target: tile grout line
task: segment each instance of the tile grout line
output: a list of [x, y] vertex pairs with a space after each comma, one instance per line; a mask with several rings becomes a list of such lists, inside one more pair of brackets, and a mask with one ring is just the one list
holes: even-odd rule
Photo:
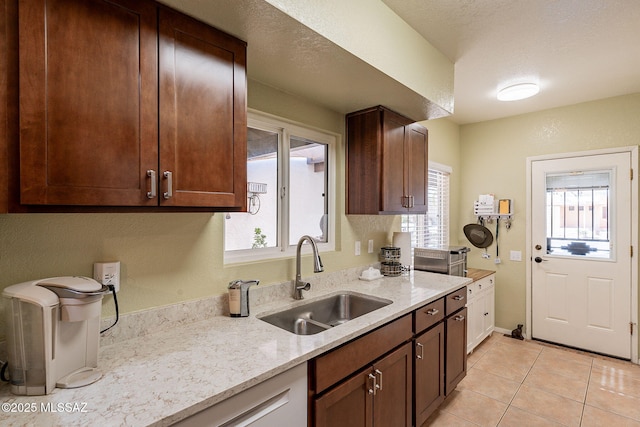
[[583, 403], [582, 411], [580, 419], [580, 424], [578, 425], [582, 426], [584, 419], [585, 410], [586, 406], [586, 401], [589, 390], [590, 382], [593, 371], [594, 358], [591, 359], [591, 364], [589, 374], [589, 376], [587, 380], [587, 387], [586, 387], [584, 396]]
[[[521, 381], [516, 391], [511, 398], [508, 404], [506, 409], [498, 423], [498, 426], [502, 420], [511, 406], [516, 396], [520, 390], [524, 383], [526, 379], [529, 375], [535, 364], [539, 358], [542, 352], [542, 349], [540, 349], [535, 359], [529, 368], [527, 372]], [[513, 407], [518, 409], [536, 416], [540, 415], [529, 413], [531, 412], [515, 407]]]

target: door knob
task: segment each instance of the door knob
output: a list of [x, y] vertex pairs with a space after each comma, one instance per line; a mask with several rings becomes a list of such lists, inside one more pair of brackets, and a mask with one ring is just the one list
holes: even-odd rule
[[536, 263], [540, 263], [544, 261], [548, 261], [547, 260], [540, 257], [535, 257], [534, 260]]

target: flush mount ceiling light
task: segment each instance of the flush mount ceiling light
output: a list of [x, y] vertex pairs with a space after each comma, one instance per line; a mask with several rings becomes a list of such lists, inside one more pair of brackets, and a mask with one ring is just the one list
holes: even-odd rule
[[535, 95], [539, 92], [539, 86], [534, 83], [521, 83], [508, 86], [499, 90], [497, 95], [497, 99], [501, 101], [512, 101], [519, 100], [531, 97]]

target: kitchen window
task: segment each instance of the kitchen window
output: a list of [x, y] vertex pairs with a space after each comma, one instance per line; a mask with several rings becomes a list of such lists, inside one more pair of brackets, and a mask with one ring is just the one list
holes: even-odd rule
[[401, 230], [404, 231], [412, 232], [412, 248], [445, 247], [449, 245], [449, 187], [450, 175], [452, 170], [449, 166], [443, 165], [433, 162], [429, 162], [428, 179], [428, 206], [426, 214], [422, 214], [402, 215]]
[[240, 262], [293, 255], [299, 238], [304, 234], [315, 238], [321, 251], [334, 250], [334, 219], [330, 213], [335, 212], [334, 205], [335, 148], [337, 137], [333, 134], [311, 128], [266, 114], [250, 111], [248, 117], [247, 158], [247, 181], [248, 213], [226, 213], [225, 218], [225, 262]]

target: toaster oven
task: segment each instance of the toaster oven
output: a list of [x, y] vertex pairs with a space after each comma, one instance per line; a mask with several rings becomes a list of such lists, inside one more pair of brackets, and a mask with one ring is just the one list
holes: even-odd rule
[[465, 277], [467, 274], [467, 253], [471, 250], [467, 247], [461, 246], [451, 246], [442, 248], [414, 248], [414, 269], [419, 270]]

